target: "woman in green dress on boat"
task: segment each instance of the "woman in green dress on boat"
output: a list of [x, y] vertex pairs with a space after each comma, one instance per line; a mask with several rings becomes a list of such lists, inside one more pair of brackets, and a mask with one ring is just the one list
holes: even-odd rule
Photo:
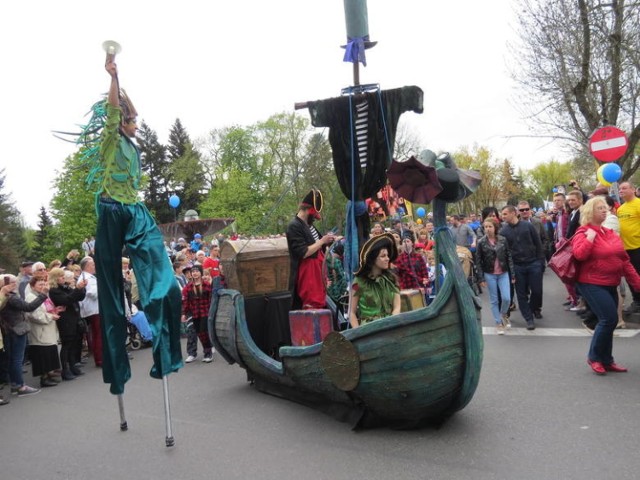
[[393, 237], [390, 232], [370, 238], [364, 245], [360, 254], [360, 267], [355, 273], [355, 279], [352, 287], [353, 293], [353, 304], [358, 308], [352, 308], [350, 316], [350, 323], [353, 328], [377, 319], [400, 313], [401, 308], [400, 291], [395, 276], [389, 269], [390, 265], [397, 257], [397, 247]]

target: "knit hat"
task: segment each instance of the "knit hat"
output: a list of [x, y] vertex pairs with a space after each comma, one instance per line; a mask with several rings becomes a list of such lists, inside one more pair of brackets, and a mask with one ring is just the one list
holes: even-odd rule
[[408, 229], [407, 229], [403, 231], [402, 237], [403, 241], [404, 239], [408, 239], [412, 241], [413, 242], [415, 242], [415, 235], [413, 231]]

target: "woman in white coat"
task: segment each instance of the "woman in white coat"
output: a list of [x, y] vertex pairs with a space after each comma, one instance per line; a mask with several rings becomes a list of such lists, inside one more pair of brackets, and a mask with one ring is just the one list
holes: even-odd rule
[[[60, 374], [60, 364], [58, 352], [58, 331], [56, 323], [61, 307], [57, 307], [48, 299], [35, 310], [25, 314], [30, 323], [29, 340], [29, 357], [32, 364], [33, 376], [39, 376], [41, 388], [55, 386], [61, 381]], [[39, 293], [48, 293], [49, 287], [48, 282], [43, 278], [32, 277], [29, 283], [31, 288], [27, 290], [26, 301], [30, 302], [36, 298]]]

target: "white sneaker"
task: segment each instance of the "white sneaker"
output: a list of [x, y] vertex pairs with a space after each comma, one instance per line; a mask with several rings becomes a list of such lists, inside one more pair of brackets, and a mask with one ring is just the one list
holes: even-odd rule
[[498, 324], [496, 327], [497, 334], [500, 335], [504, 335], [505, 333], [505, 328], [502, 324]]
[[505, 315], [502, 315], [502, 325], [507, 328], [511, 328], [511, 325], [509, 316]]
[[203, 359], [202, 358], [202, 362], [209, 363], [213, 361], [213, 357], [211, 353], [210, 355], [205, 355]]
[[185, 359], [185, 363], [191, 363], [197, 358], [194, 356], [190, 355]]

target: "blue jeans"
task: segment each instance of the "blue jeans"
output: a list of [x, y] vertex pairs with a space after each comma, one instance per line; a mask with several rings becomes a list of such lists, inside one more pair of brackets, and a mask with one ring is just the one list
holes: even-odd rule
[[[511, 300], [510, 295], [510, 282], [508, 271], [498, 275], [487, 273], [483, 273], [488, 287], [492, 313], [495, 321], [497, 324], [501, 324], [501, 316], [508, 312]], [[501, 298], [501, 303], [499, 302], [498, 295], [499, 290]]]
[[9, 377], [12, 387], [20, 387], [24, 385], [23, 374], [23, 364], [27, 341], [27, 334], [18, 335], [11, 331], [4, 339], [8, 351], [9, 359]]
[[617, 286], [604, 286], [582, 283], [578, 283], [579, 291], [584, 298], [592, 312], [597, 316], [598, 322], [593, 335], [588, 355], [588, 359], [595, 362], [600, 362], [605, 365], [609, 365], [614, 362], [612, 354], [613, 334], [617, 324], [618, 318], [617, 314], [618, 300]]
[[526, 264], [519, 264], [515, 265], [515, 272], [516, 282], [515, 286], [520, 312], [528, 324], [533, 322], [533, 310], [540, 309], [542, 305], [542, 266], [540, 260], [536, 260]]

